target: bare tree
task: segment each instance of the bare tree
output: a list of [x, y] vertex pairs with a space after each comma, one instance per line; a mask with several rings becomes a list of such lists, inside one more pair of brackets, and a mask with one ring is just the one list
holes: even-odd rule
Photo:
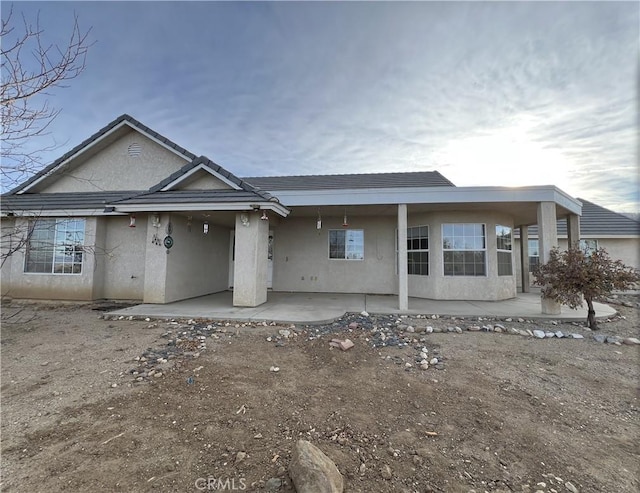
[[45, 41], [44, 31], [41, 27], [38, 15], [33, 26], [22, 14], [19, 30], [13, 24], [15, 18], [12, 7], [6, 17], [2, 19], [1, 33], [1, 63], [2, 83], [0, 96], [2, 125], [2, 158], [1, 177], [5, 186], [18, 184], [30, 175], [42, 168], [41, 154], [56, 148], [55, 144], [35, 150], [31, 144], [27, 147], [26, 143], [36, 137], [47, 135], [47, 128], [61, 111], [49, 105], [48, 97], [52, 89], [66, 87], [66, 82], [77, 77], [85, 68], [86, 57], [90, 44], [88, 38], [90, 30], [82, 31], [78, 23], [78, 17], [74, 15], [72, 29], [67, 43], [63, 46]]
[[536, 284], [542, 286], [542, 296], [575, 309], [582, 306], [582, 298], [586, 302], [588, 309], [587, 322], [590, 329], [598, 329], [593, 302], [597, 298], [609, 295], [615, 290], [625, 290], [632, 289], [640, 280], [640, 271], [625, 265], [619, 260], [612, 260], [604, 249], [600, 248], [588, 253], [579, 248], [572, 247], [565, 251], [560, 251], [557, 247], [551, 250], [549, 261], [545, 264], [538, 266], [534, 273]]

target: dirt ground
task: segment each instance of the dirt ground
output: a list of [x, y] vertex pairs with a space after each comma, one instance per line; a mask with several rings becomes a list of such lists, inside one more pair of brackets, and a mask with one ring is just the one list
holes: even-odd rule
[[[582, 325], [500, 320], [503, 327], [583, 334], [585, 339], [540, 339], [504, 333], [465, 330], [472, 325], [495, 325], [495, 320], [437, 318], [354, 317], [323, 327], [255, 325], [185, 321], [106, 320], [89, 305], [14, 304], [4, 308], [1, 339], [2, 457], [2, 491], [111, 491], [115, 492], [198, 491], [294, 491], [287, 470], [293, 446], [300, 437], [318, 446], [338, 465], [348, 492], [568, 492], [637, 492], [640, 488], [638, 346], [598, 343]], [[636, 308], [616, 306], [621, 316], [601, 324], [600, 334], [639, 338], [638, 296], [630, 298]], [[355, 346], [346, 352], [329, 346], [330, 339], [349, 337]], [[424, 371], [419, 366], [421, 348], [427, 348], [428, 359], [438, 358]], [[458, 325], [464, 332], [437, 332]], [[348, 330], [347, 324], [355, 321], [360, 327]], [[373, 347], [384, 339], [392, 345]], [[6, 319], [19, 308], [20, 315]]]

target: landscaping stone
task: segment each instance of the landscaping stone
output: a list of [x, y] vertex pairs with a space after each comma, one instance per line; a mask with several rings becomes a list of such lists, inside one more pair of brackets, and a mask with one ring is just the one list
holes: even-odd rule
[[640, 339], [632, 337], [627, 337], [629, 338], [625, 338], [622, 342], [627, 345], [636, 345], [640, 344]]
[[594, 333], [593, 338], [596, 342], [602, 343], [605, 343], [607, 338], [607, 336], [603, 334], [595, 334]]
[[333, 461], [322, 452], [319, 448], [307, 441], [303, 440], [299, 440], [296, 444], [292, 455], [292, 459], [289, 468], [289, 474], [293, 482], [297, 493], [342, 493], [344, 488], [344, 480]]
[[533, 336], [540, 339], [544, 339], [545, 337], [545, 332], [542, 330], [537, 329], [533, 330]]

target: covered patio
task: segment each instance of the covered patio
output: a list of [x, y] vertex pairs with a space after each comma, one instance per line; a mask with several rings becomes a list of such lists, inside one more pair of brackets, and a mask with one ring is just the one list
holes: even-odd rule
[[[231, 320], [257, 322], [264, 321], [286, 323], [318, 324], [333, 321], [348, 312], [359, 313], [363, 311], [373, 314], [437, 315], [442, 316], [516, 318], [573, 321], [585, 321], [587, 316], [586, 306], [574, 311], [563, 305], [560, 314], [552, 315], [540, 313], [540, 294], [538, 289], [536, 292], [520, 293], [514, 298], [501, 301], [481, 301], [435, 300], [410, 297], [408, 309], [400, 311], [398, 307], [397, 296], [391, 295], [373, 295], [365, 294], [268, 292], [267, 302], [255, 307], [237, 307], [232, 304], [233, 293], [229, 291], [163, 304], [142, 304], [108, 313], [112, 315], [157, 318], [185, 319], [192, 318], [216, 320]], [[594, 303], [598, 319], [609, 317], [617, 312], [609, 305]]]

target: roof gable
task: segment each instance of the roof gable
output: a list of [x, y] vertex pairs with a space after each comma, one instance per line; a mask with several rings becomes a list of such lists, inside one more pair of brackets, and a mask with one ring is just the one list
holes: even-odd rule
[[76, 164], [92, 157], [133, 130], [137, 132], [147, 139], [168, 151], [183, 161], [189, 161], [194, 159], [195, 155], [126, 114], [117, 118], [33, 176], [12, 190], [7, 194], [20, 194], [31, 191], [41, 191]]

